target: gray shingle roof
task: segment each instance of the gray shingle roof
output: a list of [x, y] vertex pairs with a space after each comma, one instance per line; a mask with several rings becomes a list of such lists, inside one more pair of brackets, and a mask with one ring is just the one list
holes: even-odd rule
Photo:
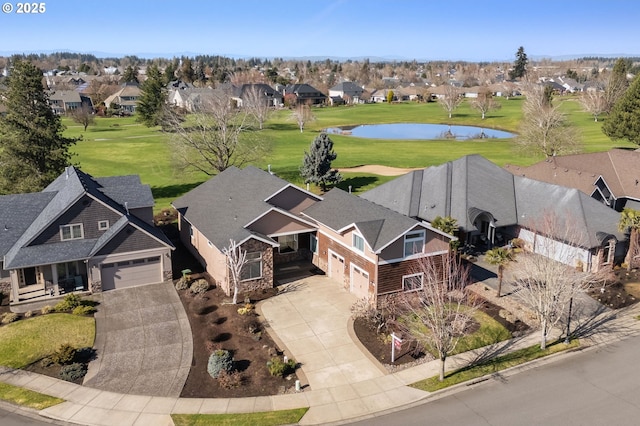
[[32, 193], [30, 194], [20, 194], [0, 196], [0, 257], [1, 259], [19, 239], [32, 223], [51, 201], [56, 193]]
[[571, 217], [578, 221], [577, 227], [586, 230], [586, 235], [576, 236], [576, 241], [592, 247], [599, 246], [597, 232], [615, 235], [619, 240], [624, 238], [617, 230], [618, 213], [578, 191], [552, 184], [547, 184], [523, 177], [515, 176], [479, 155], [470, 155], [445, 164], [412, 172], [364, 193], [361, 197], [403, 214], [431, 222], [437, 216], [450, 216], [456, 219], [463, 230], [468, 232], [474, 229], [473, 219], [483, 212], [491, 214], [499, 227], [515, 225], [528, 226], [531, 218], [552, 210], [561, 216]]
[[247, 167], [241, 170], [235, 167], [230, 167], [213, 178], [205, 182], [173, 202], [173, 206], [183, 214], [186, 220], [190, 223], [218, 248], [227, 247], [230, 239], [240, 243], [253, 235], [262, 239], [266, 237], [250, 232], [245, 226], [272, 208], [265, 200], [289, 184], [289, 183], [269, 173], [253, 167]]
[[369, 245], [374, 251], [378, 251], [419, 223], [418, 221], [392, 210], [335, 188], [324, 195], [323, 200], [307, 208], [303, 213], [313, 219], [336, 231], [341, 230], [351, 225], [355, 225]]

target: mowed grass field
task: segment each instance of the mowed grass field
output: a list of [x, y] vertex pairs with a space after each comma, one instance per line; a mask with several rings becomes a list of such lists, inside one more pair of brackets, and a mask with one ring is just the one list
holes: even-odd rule
[[[271, 152], [254, 165], [263, 169], [270, 167], [278, 176], [302, 186], [298, 170], [305, 152], [314, 138], [324, 128], [345, 125], [412, 122], [471, 125], [517, 132], [522, 115], [522, 97], [508, 100], [498, 99], [503, 108], [488, 113], [485, 120], [481, 120], [480, 114], [471, 108], [468, 99], [455, 112], [450, 120], [438, 103], [371, 104], [348, 107], [312, 108], [317, 120], [307, 124], [302, 134], [287, 110], [277, 111], [266, 124], [260, 135], [271, 143]], [[177, 170], [173, 162], [167, 137], [159, 128], [149, 128], [129, 118], [100, 118], [84, 132], [82, 127], [69, 119], [62, 119], [67, 128], [65, 135], [84, 138], [73, 149], [75, 162], [86, 172], [96, 176], [139, 174], [143, 183], [151, 185], [156, 202], [156, 210], [168, 207], [172, 200], [210, 177], [201, 172]], [[339, 168], [370, 164], [376, 164], [397, 167], [426, 167], [443, 163], [470, 154], [480, 154], [499, 165], [509, 164], [528, 165], [543, 159], [517, 151], [513, 139], [465, 141], [438, 140], [428, 141], [364, 139], [339, 135], [331, 135], [338, 158], [332, 165]], [[596, 123], [591, 115], [582, 111], [578, 99], [571, 97], [555, 97], [554, 102], [559, 105], [580, 132], [585, 152], [605, 151], [613, 147], [638, 147], [628, 142], [612, 141], [601, 132], [601, 121]], [[361, 192], [394, 178], [367, 174], [343, 173], [344, 180], [339, 186], [346, 189], [350, 185], [355, 192]]]

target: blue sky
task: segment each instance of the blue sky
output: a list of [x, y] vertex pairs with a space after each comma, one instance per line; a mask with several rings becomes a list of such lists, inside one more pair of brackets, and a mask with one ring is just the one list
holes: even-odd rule
[[296, 0], [173, 1], [159, 0], [47, 0], [45, 13], [38, 15], [16, 14], [16, 1], [9, 1], [15, 11], [0, 14], [0, 54], [59, 51], [64, 50], [114, 55], [169, 56], [184, 54], [201, 54], [266, 57], [378, 57], [427, 60], [512, 61], [519, 46], [523, 46], [529, 57], [598, 54], [610, 56], [621, 54], [640, 55], [640, 47], [637, 26], [640, 19], [640, 2], [633, 0], [557, 0], [553, 1], [443, 0]]

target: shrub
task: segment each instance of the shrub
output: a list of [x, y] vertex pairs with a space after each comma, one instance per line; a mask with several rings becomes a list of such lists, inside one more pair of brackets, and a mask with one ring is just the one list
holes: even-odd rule
[[62, 344], [50, 357], [52, 361], [56, 364], [60, 365], [64, 365], [72, 363], [74, 359], [77, 350], [68, 344]]
[[245, 303], [245, 305], [237, 310], [238, 314], [243, 315], [249, 315], [253, 313], [254, 313], [255, 306], [253, 304], [249, 303]]
[[176, 290], [185, 290], [189, 288], [190, 282], [186, 277], [182, 277], [176, 282], [175, 286]]
[[19, 315], [15, 313], [11, 312], [7, 312], [3, 314], [1, 318], [1, 322], [2, 324], [6, 324], [14, 322], [18, 320], [19, 319]]
[[273, 357], [267, 362], [267, 366], [271, 375], [283, 377], [287, 374], [294, 372], [296, 367], [296, 360], [290, 359], [285, 363], [283, 359], [279, 357]]
[[91, 315], [95, 313], [96, 312], [96, 308], [92, 306], [82, 305], [76, 307], [72, 310], [72, 314], [81, 316], [84, 315]]
[[243, 379], [241, 373], [238, 371], [229, 371], [223, 370], [219, 372], [217, 379], [220, 386], [225, 389], [229, 389], [238, 388], [242, 383]]
[[53, 309], [57, 312], [64, 312], [71, 311], [77, 307], [80, 306], [82, 301], [80, 296], [74, 293], [70, 293], [65, 296], [63, 300], [57, 303]]
[[218, 377], [221, 371], [225, 371], [229, 372], [232, 368], [233, 364], [233, 359], [231, 353], [227, 350], [219, 349], [212, 353], [209, 358], [207, 369], [208, 373], [214, 378]]
[[39, 362], [40, 366], [44, 368], [48, 367], [54, 364], [53, 360], [49, 357], [43, 357]]
[[87, 372], [87, 368], [85, 364], [77, 363], [72, 364], [63, 366], [60, 370], [59, 377], [63, 380], [73, 382], [85, 376]]
[[207, 291], [209, 290], [209, 283], [204, 279], [199, 279], [197, 280], [191, 284], [190, 289], [191, 293], [195, 295], [202, 295]]
[[254, 334], [260, 332], [261, 329], [261, 325], [259, 321], [257, 320], [252, 320], [248, 323], [247, 327], [248, 331], [252, 334]]
[[53, 307], [49, 305], [42, 307], [41, 310], [41, 314], [45, 315], [51, 313], [53, 311]]
[[25, 312], [24, 316], [26, 317], [24, 318], [29, 318], [33, 316], [34, 312], [30, 310], [26, 312]]

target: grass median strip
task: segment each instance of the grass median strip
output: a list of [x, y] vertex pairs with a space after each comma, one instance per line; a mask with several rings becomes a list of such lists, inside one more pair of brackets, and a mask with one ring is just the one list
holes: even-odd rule
[[11, 403], [39, 410], [41, 410], [61, 403], [65, 401], [62, 399], [43, 394], [33, 391], [8, 384], [4, 383], [0, 383], [0, 399]]
[[176, 426], [203, 426], [207, 425], [228, 426], [273, 426], [298, 423], [308, 410], [308, 408], [301, 408], [297, 409], [266, 412], [231, 414], [171, 414], [172, 418]]
[[486, 361], [482, 363], [471, 365], [449, 373], [441, 383], [436, 376], [411, 384], [412, 387], [429, 392], [433, 392], [441, 389], [488, 375], [540, 358], [556, 353], [579, 347], [580, 343], [576, 338], [568, 344], [558, 341], [547, 346], [546, 350], [540, 350], [539, 344], [537, 345], [515, 351]]

